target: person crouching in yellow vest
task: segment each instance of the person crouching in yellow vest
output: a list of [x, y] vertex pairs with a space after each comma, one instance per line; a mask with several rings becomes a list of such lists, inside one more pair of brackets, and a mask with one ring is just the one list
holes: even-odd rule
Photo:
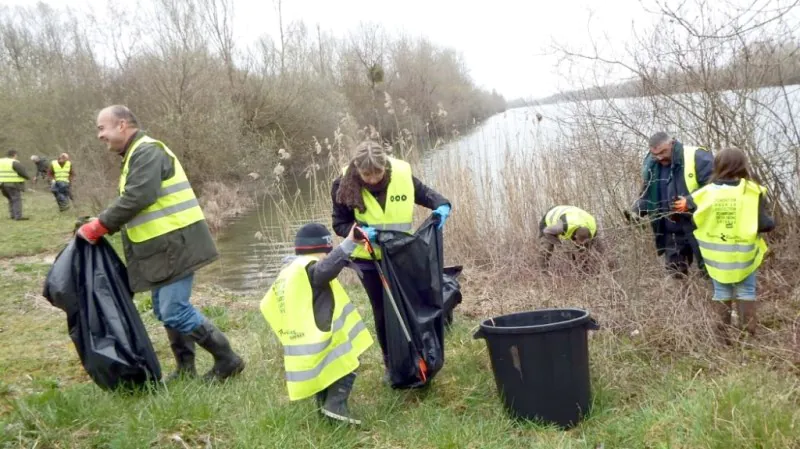
[[680, 197], [672, 206], [674, 211], [691, 213], [695, 228], [694, 233], [714, 287], [714, 297], [721, 320], [718, 328], [726, 343], [730, 343], [727, 334], [727, 328], [731, 323], [732, 305], [738, 305], [740, 322], [751, 336], [756, 332], [756, 272], [767, 251], [767, 246], [760, 233], [773, 231], [775, 224], [774, 219], [765, 214], [765, 201], [766, 189], [751, 179], [746, 156], [741, 149], [730, 147], [719, 152], [715, 157], [711, 183], [687, 197]]
[[331, 233], [322, 224], [310, 223], [300, 228], [295, 238], [295, 258], [283, 268], [260, 304], [261, 312], [283, 346], [286, 383], [290, 400], [294, 401], [314, 396], [322, 414], [334, 420], [360, 425], [360, 420], [353, 418], [349, 411], [348, 400], [356, 375], [355, 371], [359, 365], [359, 356], [374, 343], [359, 313], [336, 278], [343, 268], [349, 264], [349, 257], [357, 246], [352, 227], [346, 239], [334, 251]]
[[[432, 210], [439, 219], [438, 226], [441, 230], [451, 211], [451, 202], [413, 176], [411, 166], [406, 162], [389, 156], [380, 143], [367, 140], [356, 146], [354, 157], [343, 171], [343, 175], [333, 181], [331, 192], [332, 198], [332, 223], [334, 232], [344, 238], [356, 222], [372, 241], [376, 241], [379, 231], [391, 231], [413, 233], [414, 206], [418, 204]], [[373, 314], [378, 342], [382, 352], [385, 370], [384, 382], [389, 383], [386, 322], [384, 316], [384, 291], [380, 278], [370, 255], [363, 246], [359, 246], [351, 256], [357, 266], [363, 273], [362, 284], [370, 301]], [[379, 246], [374, 244], [376, 258], [380, 260], [382, 256]]]
[[[598, 255], [605, 253], [605, 247], [598, 235], [597, 227], [595, 218], [584, 210], [574, 206], [559, 205], [551, 208], [544, 215], [539, 224], [541, 246], [539, 263], [542, 270], [546, 270], [555, 245], [564, 242], [572, 243], [576, 251], [571, 254], [576, 266], [584, 272], [589, 272], [591, 259], [586, 255], [593, 251]], [[612, 259], [608, 259], [609, 268], [613, 269], [615, 265]]]

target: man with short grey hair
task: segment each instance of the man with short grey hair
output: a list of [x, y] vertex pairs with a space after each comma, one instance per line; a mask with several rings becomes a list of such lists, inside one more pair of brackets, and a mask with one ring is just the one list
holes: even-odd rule
[[693, 235], [691, 217], [687, 214], [680, 214], [673, 211], [672, 203], [679, 197], [685, 197], [710, 182], [713, 166], [713, 154], [704, 147], [685, 146], [665, 132], [656, 132], [650, 138], [648, 144], [649, 150], [643, 161], [642, 170], [643, 183], [640, 197], [636, 203], [635, 210], [641, 217], [648, 217], [655, 236], [656, 247], [659, 255], [664, 255], [668, 270], [676, 277], [687, 276], [689, 267], [696, 257], [698, 267], [704, 271], [704, 265]]
[[97, 117], [97, 136], [109, 150], [122, 158], [122, 168], [119, 185], [119, 197], [97, 217], [79, 228], [78, 235], [93, 244], [104, 235], [121, 231], [131, 289], [136, 292], [151, 291], [154, 315], [164, 325], [177, 366], [167, 380], [195, 376], [195, 343], [211, 353], [214, 359], [213, 368], [203, 376], [209, 380], [224, 380], [241, 372], [245, 365], [241, 357], [234, 352], [226, 336], [190, 302], [195, 272], [218, 258], [218, 253], [202, 211], [186, 174], [177, 157], [163, 142], [153, 139], [140, 130], [138, 121], [127, 107], [118, 105], [104, 108]]

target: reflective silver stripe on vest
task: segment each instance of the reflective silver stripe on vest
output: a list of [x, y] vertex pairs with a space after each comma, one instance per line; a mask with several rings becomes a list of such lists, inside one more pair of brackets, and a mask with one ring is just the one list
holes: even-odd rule
[[704, 258], [705, 265], [721, 270], [739, 270], [748, 268], [754, 264], [759, 254], [758, 250], [750, 261], [744, 262], [720, 262]]
[[723, 252], [736, 252], [747, 253], [752, 251], [756, 249], [756, 244], [741, 245], [743, 244], [722, 244], [718, 243], [706, 242], [698, 240], [699, 247], [704, 249]]
[[373, 227], [377, 230], [386, 231], [394, 231], [407, 232], [412, 230], [412, 223], [391, 223], [389, 224], [384, 224], [368, 225]]
[[129, 229], [154, 220], [178, 213], [182, 211], [187, 210], [193, 207], [199, 206], [199, 201], [195, 198], [167, 207], [163, 209], [138, 215], [125, 226]]
[[352, 349], [352, 341], [357, 337], [359, 333], [367, 330], [365, 325], [362, 320], [355, 326], [351, 330], [348, 335], [348, 340], [329, 352], [317, 366], [311, 369], [302, 371], [286, 371], [286, 380], [290, 382], [300, 382], [310, 380], [318, 377], [324, 368], [334, 362], [339, 358], [349, 353]]
[[187, 190], [191, 188], [189, 181], [185, 181], [167, 187], [160, 190], [158, 197], [162, 197], [185, 190]]
[[[300, 356], [317, 354], [325, 350], [330, 345], [332, 337], [321, 342], [308, 344], [286, 345], [284, 347], [284, 354], [288, 356]], [[356, 309], [352, 303], [348, 303], [343, 309], [340, 317], [332, 324], [331, 333], [333, 334], [342, 329], [347, 318]]]

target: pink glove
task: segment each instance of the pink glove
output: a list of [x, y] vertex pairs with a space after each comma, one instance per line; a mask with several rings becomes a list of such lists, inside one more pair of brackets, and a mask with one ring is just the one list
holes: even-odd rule
[[109, 232], [97, 218], [95, 218], [78, 228], [77, 235], [88, 241], [88, 242], [92, 244], [96, 244], [99, 239], [103, 236]]

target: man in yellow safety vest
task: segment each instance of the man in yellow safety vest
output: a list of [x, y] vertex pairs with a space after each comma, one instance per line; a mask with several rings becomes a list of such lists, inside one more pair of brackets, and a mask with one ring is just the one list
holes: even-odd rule
[[22, 194], [25, 189], [25, 181], [30, 179], [23, 165], [17, 159], [19, 153], [15, 150], [9, 150], [6, 157], [0, 159], [0, 191], [9, 203], [9, 212], [11, 220], [27, 220], [28, 218], [22, 216]]
[[63, 212], [69, 208], [69, 200], [72, 200], [72, 191], [71, 187], [74, 177], [74, 172], [72, 163], [67, 153], [61, 153], [57, 159], [51, 162], [48, 172], [48, 178], [51, 184], [51, 190], [55, 197], [60, 210]]
[[98, 217], [83, 225], [78, 231], [78, 235], [93, 243], [106, 234], [121, 231], [130, 285], [134, 292], [151, 291], [154, 314], [164, 324], [178, 368], [166, 380], [182, 376], [195, 376], [195, 342], [214, 356], [214, 366], [203, 378], [210, 380], [222, 380], [237, 374], [244, 369], [244, 361], [232, 349], [226, 336], [195, 308], [190, 301], [195, 271], [217, 259], [218, 253], [202, 211], [186, 174], [175, 154], [163, 143], [148, 136], [139, 129], [138, 120], [126, 106], [110, 106], [99, 113], [97, 120], [98, 137], [109, 149], [122, 157], [122, 169], [119, 184], [119, 197]]
[[[605, 252], [605, 248], [598, 236], [596, 220], [591, 214], [575, 206], [559, 205], [548, 210], [542, 218], [539, 224], [541, 246], [541, 253], [539, 261], [540, 269], [546, 269], [556, 244], [563, 242], [571, 242], [577, 251], [572, 253], [572, 257], [578, 267], [584, 271], [588, 271], [590, 261], [585, 255], [585, 250], [592, 250], [601, 253]], [[613, 263], [609, 262], [609, 266], [613, 268]]]

